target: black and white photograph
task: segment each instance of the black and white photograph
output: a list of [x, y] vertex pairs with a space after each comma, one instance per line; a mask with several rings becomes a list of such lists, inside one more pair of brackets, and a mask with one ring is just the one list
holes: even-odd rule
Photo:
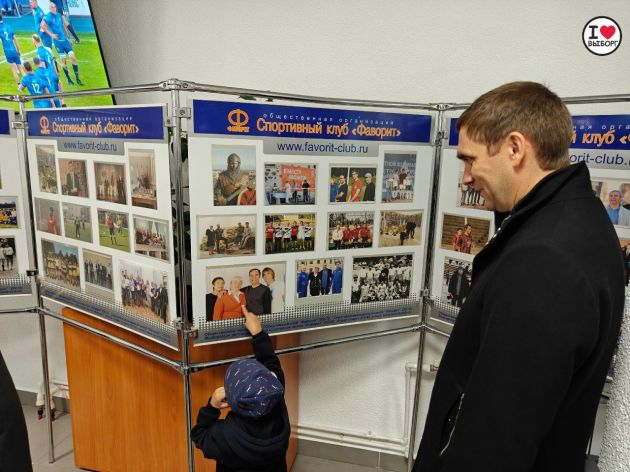
[[295, 306], [309, 305], [339, 301], [343, 300], [343, 281], [344, 261], [343, 257], [335, 258], [305, 259], [296, 261], [296, 293]]
[[166, 272], [149, 267], [121, 260], [119, 266], [120, 274], [120, 288], [123, 307], [127, 310], [155, 321], [168, 322], [169, 318], [168, 276]]
[[265, 205], [314, 205], [316, 201], [316, 165], [306, 164], [272, 163], [274, 164], [265, 164]]
[[199, 216], [197, 222], [199, 249], [199, 258], [204, 259], [228, 256], [238, 256], [255, 254], [256, 248], [256, 215], [226, 215], [224, 216]]
[[53, 146], [45, 145], [35, 145], [37, 164], [37, 169], [39, 185], [39, 189], [41, 192], [57, 194], [58, 192], [58, 186], [55, 151]]
[[363, 248], [368, 248], [373, 246], [374, 231], [374, 212], [341, 212], [329, 213], [328, 222], [328, 250], [337, 250]]
[[465, 301], [470, 289], [472, 270], [472, 262], [454, 258], [446, 257], [444, 261], [442, 284], [441, 298], [456, 307], [461, 307]]
[[420, 245], [421, 241], [421, 233], [422, 211], [406, 210], [399, 210], [397, 211], [382, 211], [381, 216], [379, 243], [379, 247], [407, 246]]
[[353, 262], [351, 293], [351, 303], [361, 303], [379, 301], [385, 301], [405, 299], [409, 297], [412, 283], [413, 259], [413, 254], [361, 257], [354, 257]]
[[15, 241], [15, 237], [11, 236], [11, 237], [4, 236], [0, 238], [0, 278], [13, 277], [18, 275], [18, 265]]
[[170, 256], [169, 231], [169, 223], [164, 220], [153, 219], [137, 216], [133, 216], [134, 226], [134, 249], [135, 253], [164, 261], [169, 261]]
[[73, 204], [62, 202], [64, 237], [80, 240], [86, 242], [92, 242], [91, 208], [87, 206]]
[[86, 293], [113, 301], [114, 300], [113, 283], [113, 278], [112, 257], [108, 255], [84, 249], [83, 250], [83, 260], [85, 284], [85, 289]]

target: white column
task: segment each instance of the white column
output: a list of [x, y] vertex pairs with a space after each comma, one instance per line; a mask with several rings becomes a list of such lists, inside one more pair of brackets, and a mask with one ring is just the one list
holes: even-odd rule
[[630, 466], [630, 290], [627, 289], [622, 336], [616, 358], [614, 379], [607, 414], [603, 436], [599, 464], [600, 472], [630, 472]]

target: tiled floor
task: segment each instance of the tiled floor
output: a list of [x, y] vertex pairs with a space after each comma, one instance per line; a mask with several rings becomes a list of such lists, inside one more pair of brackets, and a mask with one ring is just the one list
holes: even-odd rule
[[[58, 414], [53, 426], [56, 460], [52, 465], [48, 463], [48, 448], [47, 424], [45, 420], [38, 421], [35, 407], [29, 406], [23, 406], [29, 434], [29, 439], [34, 472], [68, 472], [83, 471], [74, 466], [74, 459], [72, 441], [70, 415], [64, 413]], [[365, 467], [341, 462], [337, 462], [306, 456], [298, 456], [291, 472], [375, 472], [375, 468]]]

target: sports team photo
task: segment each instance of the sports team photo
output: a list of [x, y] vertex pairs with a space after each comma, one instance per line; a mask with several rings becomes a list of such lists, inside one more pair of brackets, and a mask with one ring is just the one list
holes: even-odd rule
[[265, 254], [271, 254], [310, 251], [314, 251], [315, 233], [316, 230], [315, 225], [316, 218], [314, 213], [307, 213], [303, 214], [287, 214], [265, 215]]
[[17, 197], [11, 196], [6, 197], [0, 197], [0, 229], [9, 228], [18, 228]]
[[74, 246], [63, 244], [42, 239], [41, 241], [44, 275], [52, 281], [66, 288], [76, 290], [80, 290], [80, 270], [78, 256], [78, 248]]
[[296, 291], [295, 306], [309, 305], [339, 301], [343, 301], [343, 282], [344, 260], [341, 256], [340, 258], [308, 259], [296, 261]]
[[416, 153], [384, 153], [384, 159], [382, 193], [382, 199], [383, 203], [401, 202], [412, 202], [414, 197], [415, 172], [416, 162]]
[[353, 263], [351, 294], [351, 303], [359, 303], [396, 300], [404, 299], [409, 297], [412, 278], [413, 254], [401, 254], [403, 255], [360, 257], [354, 257]]
[[374, 227], [374, 212], [340, 212], [336, 213], [329, 213], [328, 218], [328, 250], [334, 250], [365, 248], [373, 247]]

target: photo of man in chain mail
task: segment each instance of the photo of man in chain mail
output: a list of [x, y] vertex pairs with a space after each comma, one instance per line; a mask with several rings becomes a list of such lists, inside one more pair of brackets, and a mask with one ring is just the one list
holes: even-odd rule
[[252, 146], [217, 146], [212, 147], [213, 184], [214, 206], [256, 205], [256, 175], [255, 170], [256, 148]]

